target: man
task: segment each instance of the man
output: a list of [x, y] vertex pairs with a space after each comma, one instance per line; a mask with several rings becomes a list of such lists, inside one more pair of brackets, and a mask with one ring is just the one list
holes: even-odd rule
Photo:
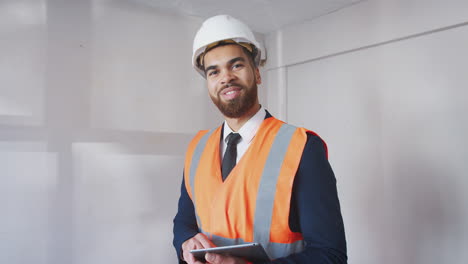
[[[206, 20], [196, 35], [194, 42], [193, 66], [206, 80], [209, 95], [226, 120], [220, 127], [210, 131], [200, 131], [191, 142], [187, 151], [178, 212], [174, 220], [174, 245], [181, 262], [198, 263], [189, 250], [253, 242], [261, 243], [272, 261], [268, 263], [347, 263], [345, 235], [334, 175], [328, 162], [326, 145], [316, 133], [286, 124], [274, 118], [260, 105], [257, 94], [257, 85], [261, 83], [261, 76], [258, 68], [261, 50], [250, 29], [240, 21], [227, 15], [220, 15]], [[245, 260], [211, 253], [205, 256], [207, 263], [249, 263]]]

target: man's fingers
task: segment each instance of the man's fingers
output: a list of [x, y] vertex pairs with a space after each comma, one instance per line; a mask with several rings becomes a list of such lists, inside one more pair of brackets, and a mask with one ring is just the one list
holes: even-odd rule
[[200, 249], [204, 248], [202, 243], [200, 241], [196, 240], [195, 241], [194, 239], [192, 248], [189, 249]]
[[196, 235], [197, 238], [200, 243], [202, 244], [203, 248], [211, 248], [216, 246], [211, 242], [212, 241], [208, 239], [205, 234], [201, 233], [200, 233]]
[[222, 258], [224, 258], [220, 255], [219, 254], [207, 253], [205, 256], [206, 261], [211, 264], [221, 264], [222, 262]]
[[215, 246], [204, 234], [200, 233], [198, 233], [198, 234], [184, 242], [182, 245], [182, 254], [185, 261], [190, 264], [204, 264], [201, 262], [196, 260], [193, 255], [189, 250], [196, 249], [210, 248]]
[[195, 249], [197, 249], [197, 244], [195, 239], [191, 239], [185, 242], [182, 247], [183, 259], [189, 264], [193, 264], [195, 263], [195, 259], [193, 255], [190, 252], [190, 250]]
[[212, 264], [246, 264], [248, 263], [244, 260], [240, 258], [233, 257], [220, 255], [221, 254], [207, 253], [205, 256], [207, 263]]
[[195, 260], [192, 254], [184, 254], [184, 259], [188, 264], [192, 264], [195, 263]]

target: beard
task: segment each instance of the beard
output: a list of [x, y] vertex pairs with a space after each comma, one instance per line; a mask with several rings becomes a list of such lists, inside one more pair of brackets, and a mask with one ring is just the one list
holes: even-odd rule
[[248, 111], [252, 109], [256, 103], [258, 94], [257, 89], [257, 85], [254, 83], [251, 87], [247, 88], [244, 85], [234, 84], [242, 89], [240, 90], [245, 92], [239, 96], [224, 103], [221, 99], [220, 94], [224, 89], [219, 92], [216, 97], [210, 95], [213, 102], [217, 107], [223, 115], [229, 118], [238, 118], [244, 116]]

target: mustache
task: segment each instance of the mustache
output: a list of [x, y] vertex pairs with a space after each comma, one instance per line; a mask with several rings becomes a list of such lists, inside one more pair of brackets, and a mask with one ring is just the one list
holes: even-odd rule
[[219, 90], [218, 95], [219, 97], [224, 91], [224, 90], [229, 88], [233, 86], [239, 87], [242, 91], [244, 88], [244, 86], [240, 84], [233, 82], [232, 83], [228, 83], [222, 86], [223, 87]]
[[231, 83], [230, 83], [223, 85], [222, 89], [221, 90], [221, 91], [228, 88], [232, 86], [236, 86], [241, 88], [245, 88], [242, 86], [243, 85], [233, 82]]

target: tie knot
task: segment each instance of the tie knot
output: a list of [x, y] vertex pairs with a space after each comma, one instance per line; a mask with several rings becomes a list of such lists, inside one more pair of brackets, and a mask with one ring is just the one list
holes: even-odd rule
[[236, 145], [239, 141], [241, 138], [240, 134], [239, 133], [235, 133], [231, 132], [227, 137], [228, 143], [227, 141], [227, 145]]

